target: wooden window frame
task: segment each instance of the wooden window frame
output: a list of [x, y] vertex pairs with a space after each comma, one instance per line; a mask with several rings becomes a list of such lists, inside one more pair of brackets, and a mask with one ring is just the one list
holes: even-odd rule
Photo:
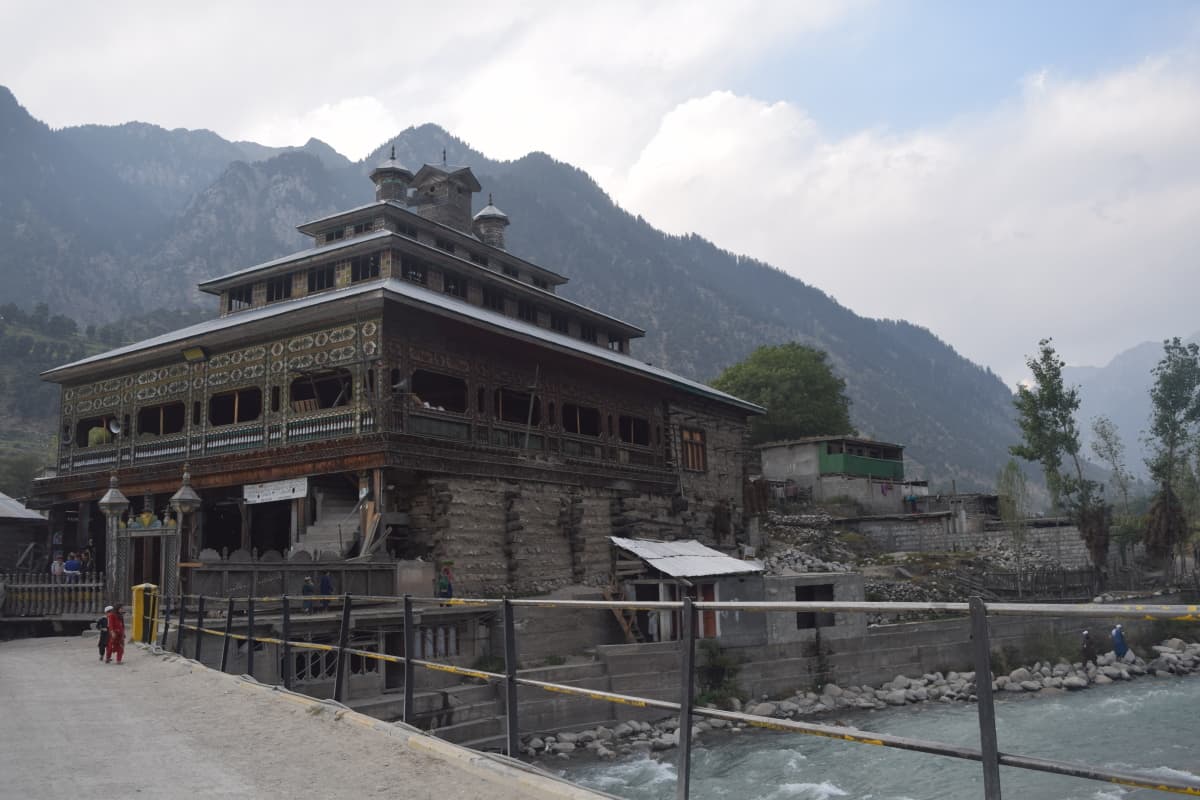
[[706, 436], [703, 429], [691, 428], [680, 428], [681, 442], [681, 468], [687, 471], [698, 472], [707, 472]]

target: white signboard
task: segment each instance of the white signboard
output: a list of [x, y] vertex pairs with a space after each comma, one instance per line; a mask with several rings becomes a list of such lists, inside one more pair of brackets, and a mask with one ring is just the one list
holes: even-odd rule
[[256, 484], [249, 484], [244, 486], [244, 499], [249, 504], [255, 504], [307, 497], [307, 477], [287, 480]]

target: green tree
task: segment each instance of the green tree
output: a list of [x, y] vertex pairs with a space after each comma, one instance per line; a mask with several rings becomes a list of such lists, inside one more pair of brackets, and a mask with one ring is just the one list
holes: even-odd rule
[[834, 374], [825, 352], [795, 343], [760, 347], [745, 360], [726, 369], [712, 384], [715, 388], [766, 407], [767, 413], [751, 422], [751, 441], [755, 443], [814, 435], [853, 433], [844, 381]]
[[[1065, 364], [1054, 349], [1051, 338], [1040, 340], [1038, 356], [1025, 359], [1032, 376], [1031, 384], [1019, 386], [1014, 402], [1023, 439], [1021, 443], [1010, 447], [1011, 454], [1041, 465], [1055, 507], [1067, 513], [1075, 522], [1088, 548], [1093, 564], [1103, 579], [1109, 540], [1109, 509], [1101, 499], [1098, 484], [1084, 477], [1079, 432], [1075, 417], [1080, 401], [1078, 389], [1064, 385], [1062, 371]], [[1065, 459], [1070, 462], [1064, 470]]]
[[999, 497], [999, 515], [1014, 542], [1016, 553], [1018, 598], [1023, 597], [1023, 559], [1028, 530], [1029, 504], [1029, 496], [1025, 474], [1014, 459], [1010, 459], [1000, 472], [997, 482], [997, 493]]
[[1120, 498], [1121, 506], [1115, 514], [1111, 530], [1119, 549], [1122, 564], [1126, 564], [1128, 548], [1139, 540], [1142, 532], [1139, 517], [1132, 511], [1129, 493], [1133, 477], [1125, 464], [1125, 448], [1115, 424], [1107, 417], [1099, 416], [1092, 420], [1093, 438], [1091, 444], [1093, 454], [1110, 470], [1110, 483], [1115, 490], [1114, 494]]
[[1178, 492], [1187, 452], [1193, 446], [1200, 417], [1200, 348], [1194, 343], [1184, 343], [1176, 337], [1164, 342], [1164, 355], [1152, 372], [1155, 380], [1150, 392], [1152, 404], [1150, 438], [1154, 446], [1154, 452], [1147, 464], [1159, 488], [1147, 530], [1147, 550], [1162, 559], [1165, 572], [1169, 570], [1175, 547], [1182, 549], [1187, 537], [1187, 522]]

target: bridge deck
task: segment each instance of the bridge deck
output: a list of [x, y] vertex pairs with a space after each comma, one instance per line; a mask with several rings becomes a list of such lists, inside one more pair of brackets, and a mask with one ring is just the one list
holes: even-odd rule
[[52, 800], [60, 798], [194, 798], [405, 797], [443, 800], [604, 797], [491, 759], [421, 735], [389, 735], [359, 715], [334, 713], [338, 710], [208, 670], [172, 656], [155, 655], [140, 647], [127, 645], [125, 665], [103, 664], [97, 660], [96, 637], [21, 639], [0, 644], [0, 768], [5, 796]]

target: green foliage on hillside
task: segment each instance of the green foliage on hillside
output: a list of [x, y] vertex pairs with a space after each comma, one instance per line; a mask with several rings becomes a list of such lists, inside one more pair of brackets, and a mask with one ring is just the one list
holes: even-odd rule
[[794, 343], [760, 347], [745, 360], [725, 370], [712, 384], [715, 388], [765, 407], [768, 413], [754, 419], [751, 426], [751, 440], [754, 444], [815, 435], [835, 435], [853, 432], [844, 381], [834, 374], [825, 352]]

